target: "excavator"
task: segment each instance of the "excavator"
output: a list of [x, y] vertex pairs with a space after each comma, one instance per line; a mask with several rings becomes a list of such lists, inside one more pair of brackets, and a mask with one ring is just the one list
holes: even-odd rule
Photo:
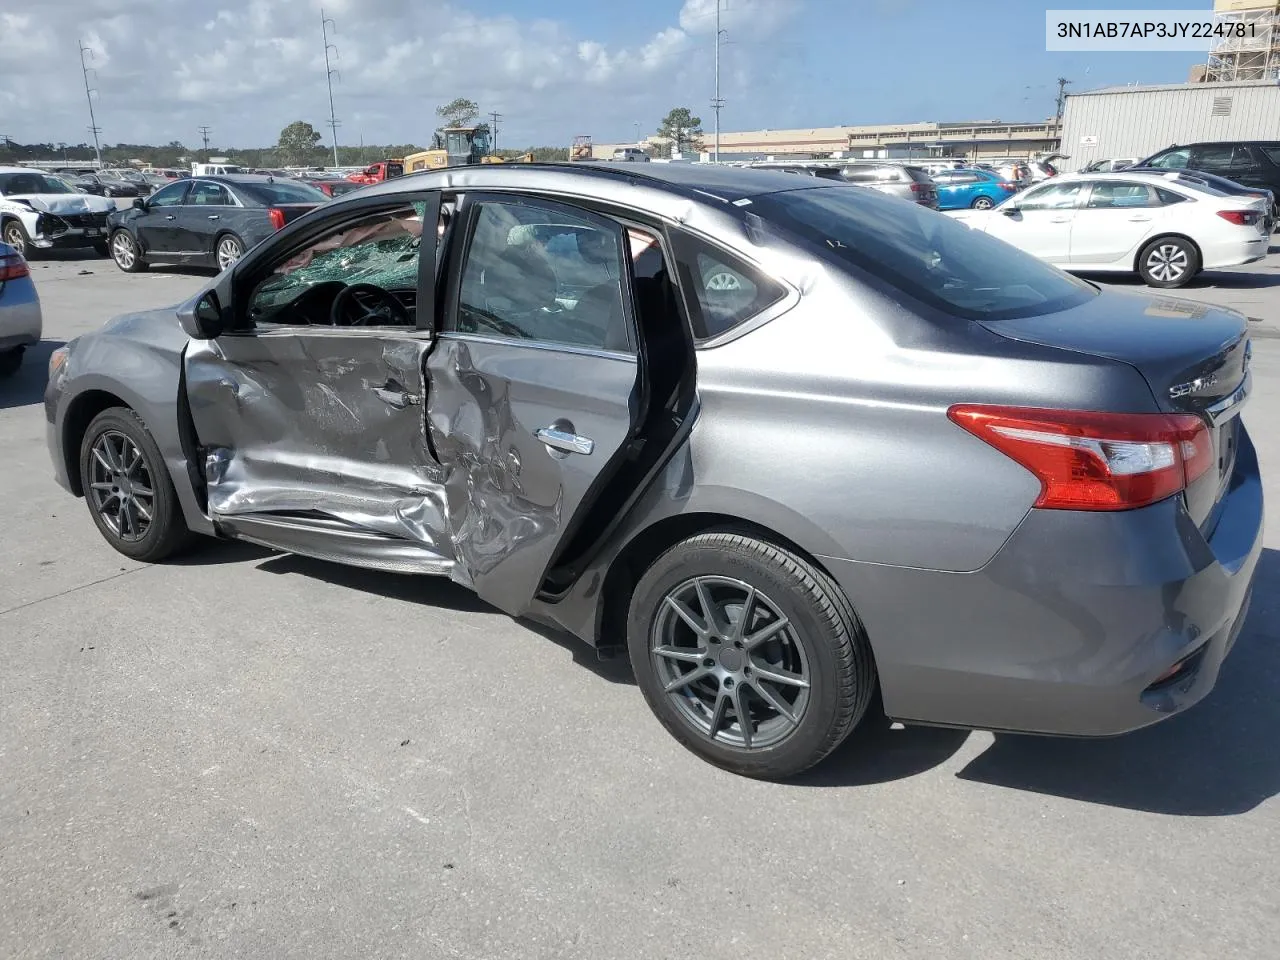
[[492, 140], [489, 126], [483, 123], [475, 126], [455, 126], [445, 127], [435, 132], [431, 149], [408, 155], [403, 160], [405, 173], [476, 164], [490, 164], [511, 162], [532, 163], [533, 153], [526, 153], [510, 160], [505, 159], [492, 153]]

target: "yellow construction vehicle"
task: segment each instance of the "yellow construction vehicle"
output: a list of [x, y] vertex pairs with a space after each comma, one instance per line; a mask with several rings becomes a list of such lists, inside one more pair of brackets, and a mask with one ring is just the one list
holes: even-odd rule
[[466, 165], [512, 162], [533, 163], [533, 154], [527, 153], [508, 161], [492, 153], [492, 140], [489, 126], [485, 123], [474, 126], [462, 126], [446, 127], [435, 132], [431, 149], [409, 155], [404, 158], [404, 173]]

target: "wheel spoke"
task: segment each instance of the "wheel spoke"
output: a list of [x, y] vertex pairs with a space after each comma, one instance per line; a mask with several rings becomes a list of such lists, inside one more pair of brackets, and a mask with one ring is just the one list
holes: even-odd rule
[[747, 703], [747, 689], [746, 684], [739, 684], [733, 688], [732, 694], [733, 706], [738, 723], [744, 747], [750, 749], [752, 745], [752, 738], [754, 731]]
[[700, 620], [686, 604], [672, 596], [668, 595], [665, 600], [687, 624], [696, 633], [701, 637], [705, 637], [709, 631], [708, 624]]
[[762, 665], [756, 661], [752, 661], [751, 666], [753, 671], [758, 679], [778, 684], [802, 688], [808, 688], [811, 684], [802, 676], [769, 664]]
[[716, 698], [710, 719], [710, 737], [714, 740], [719, 730], [723, 727], [726, 717], [728, 702], [729, 698], [723, 690], [720, 690]]
[[135, 482], [132, 486], [132, 490], [135, 496], [153, 497], [154, 495], [152, 488], [141, 485]]
[[93, 490], [100, 490], [111, 491], [113, 487], [112, 482], [95, 482], [90, 484]]
[[672, 660], [691, 663], [700, 663], [707, 655], [707, 650], [667, 646], [653, 648], [652, 654]]
[[109, 457], [103, 450], [101, 445], [95, 445], [92, 451], [94, 457], [103, 468], [109, 473], [114, 473], [115, 469]]
[[123, 465], [126, 476], [131, 477], [134, 471], [142, 459], [141, 452], [131, 444], [125, 448], [124, 455], [126, 458]]
[[681, 689], [711, 674], [713, 669], [703, 666], [699, 666], [694, 669], [675, 678], [664, 686], [664, 693], [671, 693]]
[[740, 616], [732, 631], [731, 640], [742, 640], [753, 616], [756, 602], [756, 589], [748, 584], [746, 597], [743, 603]]
[[751, 685], [758, 695], [776, 712], [794, 726], [798, 721], [796, 717], [792, 712], [792, 707], [766, 684], [757, 679]]
[[716, 607], [707, 589], [705, 582], [702, 578], [696, 578], [693, 583], [706, 620], [708, 632], [722, 636], [726, 634], [725, 626], [721, 621]]
[[138, 518], [143, 521], [149, 523], [152, 518], [151, 509], [139, 501], [135, 497], [132, 502], [134, 511]]
[[136, 522], [131, 507], [132, 505], [130, 499], [122, 499], [119, 512], [120, 522], [120, 536], [136, 536]]
[[789, 618], [780, 615], [778, 619], [766, 625], [745, 639], [744, 644], [748, 651], [753, 650], [789, 626]]

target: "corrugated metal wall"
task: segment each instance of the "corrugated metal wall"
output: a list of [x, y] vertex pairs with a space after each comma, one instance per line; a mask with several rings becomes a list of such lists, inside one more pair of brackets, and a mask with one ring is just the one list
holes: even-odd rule
[[[1074, 171], [1097, 159], [1124, 157], [1143, 158], [1174, 143], [1229, 140], [1280, 140], [1280, 85], [1267, 83], [1255, 85], [1215, 84], [1192, 84], [1182, 88], [1078, 95], [1066, 98], [1061, 151], [1071, 158], [1063, 164], [1066, 170]], [[1230, 98], [1224, 116], [1222, 98]], [[1082, 143], [1087, 136], [1096, 138], [1096, 143]]]

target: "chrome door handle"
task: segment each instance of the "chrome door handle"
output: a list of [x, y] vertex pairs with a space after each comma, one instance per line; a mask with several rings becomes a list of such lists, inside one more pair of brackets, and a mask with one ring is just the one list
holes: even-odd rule
[[1148, 216], [1136, 215], [1128, 218], [1130, 222], [1149, 222], [1152, 218]]
[[419, 402], [419, 397], [402, 390], [395, 390], [382, 387], [377, 387], [372, 390], [379, 399], [396, 409], [404, 409]]
[[212, 220], [216, 220], [220, 219], [220, 215], [214, 215], [209, 215], [208, 214], [207, 219]]
[[1071, 217], [1055, 217], [1050, 219], [1050, 223], [1063, 223], [1070, 222]]
[[567, 432], [551, 427], [543, 427], [534, 432], [535, 437], [550, 448], [566, 453], [575, 453], [585, 455], [591, 455], [594, 449], [594, 443], [592, 439]]
[[167, 215], [166, 214], [165, 219], [171, 221], [176, 219], [175, 215]]

